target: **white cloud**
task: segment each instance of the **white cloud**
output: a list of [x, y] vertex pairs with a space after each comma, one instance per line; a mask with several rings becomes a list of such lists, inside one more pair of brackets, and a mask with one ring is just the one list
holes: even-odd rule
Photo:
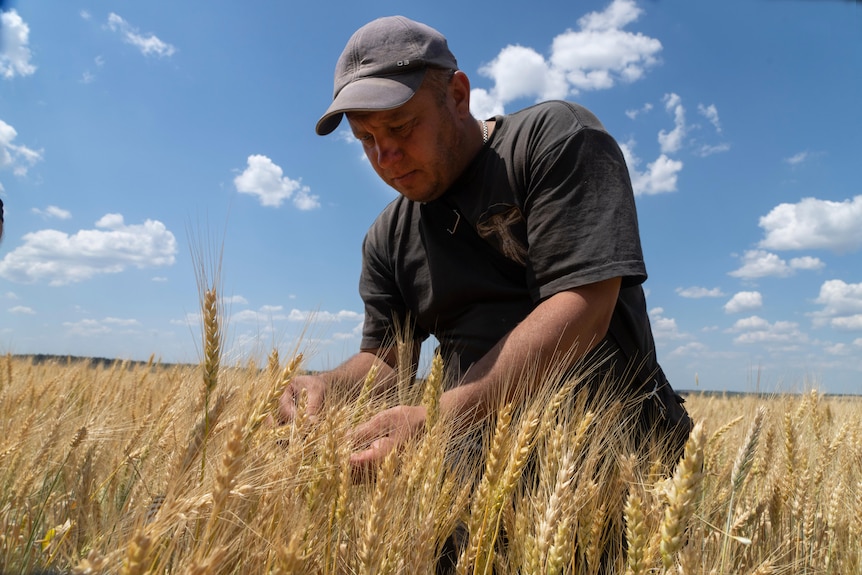
[[735, 343], [742, 344], [769, 343], [790, 344], [797, 345], [808, 341], [807, 336], [799, 330], [797, 323], [785, 321], [770, 323], [765, 319], [758, 316], [752, 316], [737, 321], [728, 332], [741, 334], [734, 339]]
[[825, 306], [823, 312], [831, 315], [842, 315], [850, 313], [858, 313], [862, 312], [862, 283], [850, 284], [838, 279], [825, 281], [821, 286], [819, 294], [815, 301], [817, 303]]
[[840, 279], [825, 281], [821, 286], [820, 291], [815, 303], [822, 305], [822, 309], [811, 314], [816, 326], [822, 326], [827, 324], [836, 329], [848, 331], [862, 330], [862, 283], [854, 284], [849, 284]]
[[575, 89], [592, 89], [596, 85], [603, 88], [612, 86], [616, 79], [629, 82], [639, 79], [647, 68], [657, 64], [657, 55], [662, 49], [661, 43], [656, 39], [637, 33], [626, 32], [622, 29], [637, 20], [642, 12], [633, 0], [615, 0], [602, 12], [591, 12], [578, 20], [580, 29], [576, 31], [569, 30], [553, 39], [551, 62], [555, 68], [565, 71], [567, 78]]
[[345, 310], [336, 312], [300, 310], [295, 308], [286, 313], [281, 305], [265, 305], [256, 310], [245, 310], [231, 313], [230, 318], [232, 323], [262, 324], [268, 324], [275, 321], [284, 321], [297, 323], [329, 323], [347, 321], [363, 321], [364, 314]]
[[[82, 74], [80, 82], [84, 84], [89, 84], [93, 82], [96, 78], [95, 74], [91, 73], [90, 70], [85, 70]], [[94, 62], [97, 67], [103, 67], [105, 60], [101, 55], [94, 58]]]
[[848, 356], [854, 353], [854, 350], [850, 349], [850, 346], [844, 343], [835, 343], [837, 344], [824, 345], [823, 350], [828, 354], [834, 356]]
[[703, 157], [707, 157], [714, 154], [726, 152], [731, 148], [730, 144], [722, 143], [723, 144], [710, 145], [706, 144], [701, 146], [694, 152], [696, 156]]
[[306, 186], [302, 186], [296, 193], [296, 195], [293, 200], [295, 207], [300, 210], [305, 211], [311, 210], [320, 207], [318, 196], [310, 194], [310, 188]]
[[676, 191], [678, 174], [682, 170], [683, 164], [680, 160], [672, 160], [662, 153], [654, 162], [647, 164], [647, 170], [643, 173], [635, 173], [633, 184], [636, 193], [649, 195]]
[[682, 146], [687, 130], [685, 118], [685, 110], [681, 103], [681, 99], [676, 93], [671, 93], [664, 96], [665, 107], [667, 111], [673, 113], [674, 117], [674, 129], [669, 132], [661, 130], [658, 135], [658, 140], [663, 154], [669, 154], [677, 152]]
[[685, 339], [688, 336], [680, 331], [674, 318], [668, 318], [664, 316], [664, 308], [658, 307], [649, 310], [650, 321], [654, 337], [656, 341], [665, 342], [671, 340]]
[[682, 297], [696, 299], [708, 297], [721, 297], [725, 295], [720, 288], [708, 288], [696, 286], [686, 288], [677, 288], [676, 293]]
[[803, 163], [807, 159], [809, 154], [807, 151], [803, 151], [796, 154], [788, 158], [783, 159], [785, 162], [791, 165], [797, 165]]
[[695, 357], [702, 355], [708, 351], [708, 347], [700, 342], [688, 342], [676, 348], [666, 355], [669, 357], [679, 357], [688, 358]]
[[729, 273], [729, 275], [745, 279], [751, 279], [763, 277], [788, 277], [792, 275], [798, 270], [816, 270], [824, 267], [823, 261], [809, 256], [791, 259], [789, 263], [775, 254], [764, 250], [747, 250], [742, 257], [742, 267]]
[[854, 314], [856, 315], [834, 318], [831, 322], [831, 326], [836, 329], [846, 331], [862, 331], [862, 314]]
[[862, 195], [839, 202], [806, 197], [796, 204], [785, 203], [779, 204], [759, 220], [759, 226], [765, 230], [765, 238], [759, 243], [760, 247], [779, 250], [826, 249], [838, 252], [850, 252], [862, 248]]
[[722, 131], [717, 108], [714, 104], [707, 106], [702, 105], [704, 104], [698, 104], [698, 112], [702, 115], [714, 126], [715, 130], [719, 133]]
[[479, 73], [494, 80], [495, 85], [493, 90], [494, 100], [504, 103], [523, 98], [554, 99], [565, 98], [569, 90], [567, 82], [561, 71], [552, 69], [542, 55], [531, 48], [514, 45], [504, 47], [493, 61], [479, 69]]
[[486, 117], [503, 111], [506, 104], [520, 98], [539, 100], [551, 98], [564, 98], [583, 90], [596, 90], [611, 88], [618, 82], [633, 82], [641, 78], [647, 69], [658, 63], [658, 55], [662, 48], [660, 41], [641, 34], [622, 30], [637, 19], [643, 13], [633, 0], [614, 0], [604, 11], [589, 13], [578, 20], [578, 30], [568, 30], [553, 39], [549, 57], [545, 57], [533, 48], [513, 45], [503, 48], [493, 60], [480, 68], [479, 73], [495, 81], [492, 90], [474, 89], [471, 96], [471, 110], [479, 117]]
[[619, 144], [625, 158], [632, 182], [635, 195], [650, 195], [676, 191], [678, 174], [682, 170], [683, 162], [678, 160], [672, 160], [663, 153], [653, 162], [647, 164], [646, 170], [642, 172], [638, 170], [641, 160], [635, 154], [633, 150], [635, 143], [633, 139]]
[[823, 261], [818, 258], [810, 256], [804, 256], [790, 259], [789, 264], [792, 269], [797, 270], [818, 270], [826, 266]]
[[646, 103], [639, 109], [633, 109], [625, 111], [626, 116], [633, 120], [634, 120], [640, 115], [648, 112], [652, 110], [653, 106], [651, 103]]
[[20, 315], [35, 315], [36, 312], [31, 308], [26, 306], [15, 306], [8, 309], [8, 312], [13, 314]]
[[63, 325], [71, 335], [86, 337], [98, 335], [103, 335], [115, 332], [117, 328], [130, 328], [140, 326], [139, 320], [107, 317], [100, 320], [92, 319], [85, 319], [75, 322], [63, 322]]
[[226, 296], [219, 299], [222, 305], [228, 306], [236, 304], [244, 305], [248, 303], [247, 299], [240, 295], [234, 295], [230, 296]]
[[338, 341], [349, 340], [361, 337], [362, 333], [363, 326], [363, 322], [361, 320], [348, 332], [336, 332], [332, 334], [332, 339]]
[[34, 150], [22, 145], [17, 145], [13, 142], [17, 137], [17, 132], [15, 128], [0, 119], [0, 170], [5, 169], [9, 169], [17, 176], [22, 177], [26, 175], [29, 168], [39, 161], [43, 160], [43, 152]]
[[318, 322], [360, 321], [364, 320], [364, 314], [346, 310], [342, 310], [337, 312], [317, 311], [303, 311], [292, 308], [287, 317], [288, 321], [301, 322], [311, 321]]
[[56, 230], [42, 230], [24, 235], [22, 245], [6, 255], [0, 263], [0, 276], [8, 280], [25, 283], [46, 281], [53, 285], [62, 285], [86, 280], [98, 274], [119, 273], [131, 266], [139, 268], [168, 266], [174, 263], [178, 245], [173, 234], [160, 221], [146, 220], [143, 224], [126, 225], [121, 214], [107, 214], [94, 224], [97, 229], [79, 231], [72, 235]]
[[733, 314], [758, 309], [762, 307], [763, 301], [761, 293], [756, 291], [744, 291], [736, 293], [725, 305], [724, 308], [725, 312]]
[[153, 34], [147, 35], [142, 35], [133, 27], [121, 17], [114, 13], [110, 13], [108, 19], [108, 27], [111, 31], [118, 32], [123, 38], [125, 42], [134, 46], [140, 50], [145, 56], [154, 55], [161, 57], [169, 57], [173, 55], [176, 50], [174, 46], [163, 41]]
[[233, 180], [238, 192], [257, 196], [261, 206], [279, 207], [284, 201], [293, 197], [293, 203], [299, 210], [310, 210], [320, 207], [317, 195], [311, 195], [309, 186], [303, 186], [300, 180], [293, 180], [283, 175], [283, 170], [269, 158], [263, 155], [250, 155], [247, 160], [247, 168]]
[[67, 210], [51, 205], [43, 210], [36, 208], [32, 208], [32, 212], [45, 218], [52, 218], [66, 220], [71, 218], [71, 213]]
[[31, 64], [31, 52], [29, 48], [29, 27], [14, 9], [4, 12], [0, 12], [0, 76], [10, 79], [16, 76], [25, 76], [32, 75], [37, 68]]
[[[472, 114], [478, 118], [484, 119], [503, 114], [505, 110], [505, 105], [484, 89], [475, 88], [471, 90], [470, 108]], [[355, 139], [351, 133], [351, 139]]]
[[[667, 179], [666, 186], [672, 186], [675, 190], [676, 182], [675, 177], [682, 166], [681, 162], [672, 163], [668, 156], [678, 153], [687, 143], [687, 137], [692, 130], [700, 127], [698, 125], [688, 126], [686, 119], [686, 111], [680, 96], [675, 93], [668, 93], [663, 96], [663, 101], [666, 111], [673, 115], [674, 127], [669, 131], [663, 129], [659, 131], [657, 138], [662, 156], [654, 163], [657, 171], [661, 168], [673, 168], [673, 181]], [[692, 140], [688, 143], [694, 155], [704, 157], [728, 151], [731, 147], [729, 143], [709, 144], [701, 144]], [[721, 132], [717, 109], [714, 105], [706, 106], [699, 104], [698, 109], [700, 114], [705, 116], [713, 125], [717, 132]], [[641, 110], [627, 110], [625, 115], [634, 120]], [[660, 191], [673, 191], [664, 189]]]
[[263, 311], [251, 310], [248, 309], [244, 310], [231, 312], [230, 317], [231, 324], [266, 324], [279, 319], [285, 319], [282, 317], [278, 317], [271, 313]]

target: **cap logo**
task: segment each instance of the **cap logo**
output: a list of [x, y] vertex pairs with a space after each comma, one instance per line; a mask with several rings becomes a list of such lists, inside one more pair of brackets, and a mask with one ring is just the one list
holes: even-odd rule
[[396, 65], [399, 67], [401, 67], [406, 66], [410, 64], [410, 60], [399, 60]]

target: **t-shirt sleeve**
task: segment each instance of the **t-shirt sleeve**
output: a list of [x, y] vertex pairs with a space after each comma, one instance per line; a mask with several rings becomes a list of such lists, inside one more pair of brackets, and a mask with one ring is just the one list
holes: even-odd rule
[[528, 159], [527, 171], [530, 175], [524, 205], [528, 241], [527, 280], [534, 299], [541, 300], [561, 291], [616, 277], [623, 277], [623, 287], [640, 284], [647, 278], [640, 241], [636, 210], [630, 178], [621, 150], [614, 139], [602, 129], [583, 128], [569, 135], [548, 140], [536, 146]]
[[[405, 335], [403, 331], [397, 332], [408, 328], [407, 323], [411, 321], [409, 317], [408, 307], [399, 288], [394, 268], [392, 239], [386, 235], [392, 231], [385, 228], [386, 212], [384, 212], [365, 237], [362, 246], [362, 265], [359, 286], [359, 292], [364, 304], [364, 318], [360, 350], [374, 350], [391, 344], [396, 333]], [[411, 324], [413, 341], [419, 342], [427, 338], [428, 334]]]
[[362, 336], [360, 348], [364, 350], [375, 349], [382, 347], [386, 339], [389, 327], [392, 323], [392, 314], [397, 312], [399, 308], [403, 309], [403, 303], [395, 296], [398, 292], [391, 274], [386, 271], [388, 267], [377, 248], [377, 239], [372, 228], [364, 240], [362, 246], [362, 265], [359, 286], [359, 292], [364, 304], [364, 318]]

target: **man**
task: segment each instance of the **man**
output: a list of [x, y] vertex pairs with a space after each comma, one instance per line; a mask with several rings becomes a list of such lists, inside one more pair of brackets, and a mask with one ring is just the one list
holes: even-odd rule
[[[307, 410], [316, 414], [333, 386], [345, 386], [355, 393], [372, 365], [380, 365], [380, 386], [392, 380], [397, 366], [391, 336], [396, 326], [410, 325], [416, 343], [434, 334], [455, 381], [441, 396], [440, 412], [475, 421], [494, 410], [506, 385], [527, 366], [534, 366], [532, 382], [559, 371], [561, 361], [569, 365], [610, 355], [608, 365], [620, 379], [624, 394], [649, 396], [667, 427], [687, 436], [688, 418], [658, 365], [641, 286], [646, 277], [630, 180], [620, 148], [594, 115], [581, 106], [560, 102], [541, 104], [511, 115], [476, 121], [469, 112], [470, 85], [440, 33], [425, 25], [398, 16], [378, 19], [360, 28], [350, 39], [336, 65], [334, 100], [315, 128], [323, 136], [335, 130], [344, 115], [377, 174], [401, 195], [379, 215], [364, 240], [360, 291], [366, 307], [360, 352], [329, 372], [296, 378], [281, 399], [281, 419], [293, 418], [300, 392], [307, 392]], [[354, 436], [367, 442], [350, 460], [358, 468], [376, 465], [391, 451], [424, 428], [425, 407], [400, 405], [384, 411], [358, 426]], [[622, 382], [622, 374], [633, 365], [641, 366], [636, 382]], [[509, 389], [507, 393], [529, 395], [530, 389]]]

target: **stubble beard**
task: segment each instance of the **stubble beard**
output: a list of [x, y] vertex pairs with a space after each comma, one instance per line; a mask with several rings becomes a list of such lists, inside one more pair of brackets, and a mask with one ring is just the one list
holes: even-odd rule
[[446, 123], [448, 129], [441, 132], [435, 145], [435, 153], [436, 161], [430, 166], [428, 172], [430, 179], [424, 188], [423, 198], [415, 200], [423, 203], [435, 200], [443, 196], [462, 173], [467, 164], [460, 156], [463, 149], [463, 135], [457, 128], [455, 119]]

